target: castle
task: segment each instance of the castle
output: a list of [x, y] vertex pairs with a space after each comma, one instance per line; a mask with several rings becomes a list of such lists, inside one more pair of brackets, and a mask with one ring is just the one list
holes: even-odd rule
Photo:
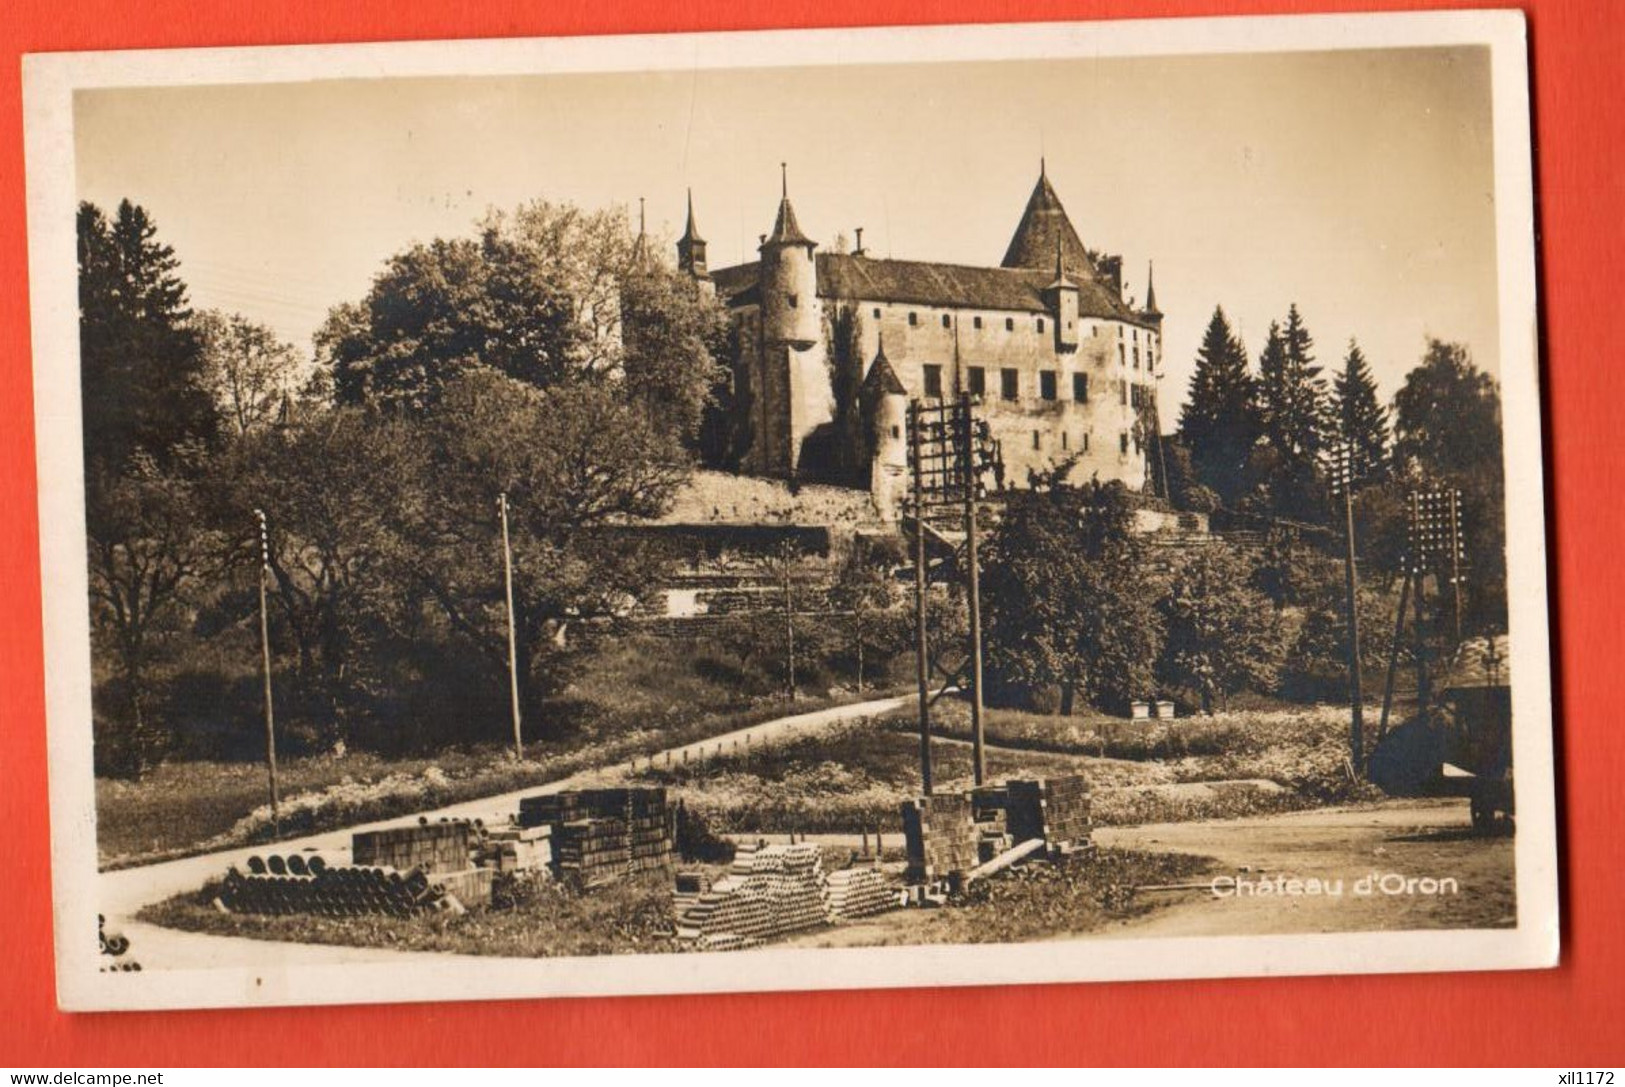
[[1119, 480], [1138, 490], [1147, 479], [1147, 457], [1156, 434], [1155, 389], [1160, 374], [1162, 321], [1150, 275], [1142, 308], [1124, 298], [1121, 258], [1087, 251], [1041, 164], [1039, 176], [1000, 265], [985, 267], [875, 258], [859, 244], [852, 252], [825, 252], [801, 230], [785, 184], [771, 233], [761, 236], [757, 262], [709, 269], [690, 198], [686, 230], [677, 245], [680, 268], [726, 305], [733, 316], [731, 404], [739, 434], [739, 469], [747, 474], [785, 479], [866, 484], [882, 516], [895, 518], [908, 489], [907, 401], [973, 395], [1001, 446], [1007, 484], [1023, 486], [1031, 473], [1072, 459], [1071, 479]]

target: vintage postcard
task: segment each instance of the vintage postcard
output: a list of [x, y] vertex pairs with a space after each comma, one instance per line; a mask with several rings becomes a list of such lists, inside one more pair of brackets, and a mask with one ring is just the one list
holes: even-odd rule
[[1526, 39], [1519, 14], [1453, 13], [70, 54], [26, 58], [25, 101], [59, 995], [70, 1010], [1544, 967], [1559, 951]]

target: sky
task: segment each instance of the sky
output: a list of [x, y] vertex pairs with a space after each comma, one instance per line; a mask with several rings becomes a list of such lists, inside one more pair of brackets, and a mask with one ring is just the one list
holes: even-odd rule
[[1149, 261], [1165, 323], [1164, 406], [1183, 402], [1203, 332], [1216, 304], [1231, 317], [1255, 361], [1269, 325], [1296, 302], [1329, 369], [1357, 337], [1386, 401], [1422, 356], [1427, 335], [1466, 343], [1482, 369], [1498, 372], [1490, 69], [1486, 47], [1334, 52], [344, 81], [82, 91], [75, 97], [77, 194], [109, 210], [125, 197], [146, 207], [177, 254], [195, 307], [242, 312], [305, 349], [330, 306], [362, 298], [385, 259], [416, 241], [467, 234], [485, 211], [543, 198], [591, 207], [645, 203], [651, 234], [677, 237], [689, 187], [713, 268], [751, 259], [776, 210], [783, 161], [801, 228], [826, 248], [861, 226], [873, 255], [980, 265], [998, 264], [1045, 159], [1048, 174], [1086, 245], [1123, 255], [1128, 292], [1141, 300]]

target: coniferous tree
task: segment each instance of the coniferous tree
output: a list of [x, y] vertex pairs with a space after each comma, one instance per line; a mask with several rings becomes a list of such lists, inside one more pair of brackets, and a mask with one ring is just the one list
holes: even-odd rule
[[217, 415], [208, 389], [199, 341], [191, 327], [185, 287], [173, 248], [156, 240], [157, 227], [145, 210], [124, 200], [111, 220], [96, 206], [82, 202], [77, 217], [81, 346], [81, 380], [87, 461], [105, 464], [117, 471], [138, 451], [164, 462], [176, 448], [214, 438]]
[[1261, 481], [1269, 496], [1269, 505], [1274, 515], [1297, 519], [1313, 519], [1319, 515], [1318, 457], [1323, 445], [1327, 395], [1320, 367], [1315, 364], [1312, 339], [1294, 303], [1289, 309], [1285, 326], [1273, 322], [1259, 363], [1258, 402], [1262, 433], [1274, 456], [1268, 458], [1267, 478]]
[[1343, 368], [1334, 378], [1331, 401], [1330, 424], [1335, 439], [1333, 455], [1341, 457], [1346, 447], [1351, 463], [1351, 477], [1355, 486], [1382, 481], [1388, 474], [1389, 423], [1387, 411], [1379, 401], [1374, 378], [1366, 359], [1356, 342], [1351, 338]]
[[1232, 502], [1244, 491], [1246, 462], [1257, 437], [1257, 421], [1253, 403], [1254, 389], [1244, 345], [1233, 331], [1221, 307], [1215, 307], [1198, 354], [1187, 402], [1181, 413], [1179, 432], [1200, 482], [1217, 493], [1223, 501]]

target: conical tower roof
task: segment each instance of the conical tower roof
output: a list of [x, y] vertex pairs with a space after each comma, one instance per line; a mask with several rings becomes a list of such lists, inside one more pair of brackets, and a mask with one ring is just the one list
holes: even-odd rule
[[1154, 282], [1154, 263], [1148, 261], [1147, 293], [1143, 313], [1154, 316], [1160, 316], [1161, 312], [1157, 306]]
[[1045, 269], [1055, 260], [1058, 248], [1067, 266], [1080, 272], [1093, 269], [1083, 244], [1041, 165], [1040, 175], [1001, 263], [1003, 267]]
[[781, 163], [781, 200], [772, 233], [764, 240], [764, 246], [806, 245], [810, 247], [816, 244], [801, 231], [787, 193], [787, 176], [785, 165]]
[[882, 339], [878, 346], [877, 353], [865, 378], [862, 389], [863, 393], [871, 397], [890, 395], [907, 396], [906, 389], [885, 355]]
[[696, 227], [692, 193], [690, 188], [687, 195], [687, 216], [685, 230], [680, 242], [690, 245], [696, 243], [705, 244], [705, 240], [700, 235]]

